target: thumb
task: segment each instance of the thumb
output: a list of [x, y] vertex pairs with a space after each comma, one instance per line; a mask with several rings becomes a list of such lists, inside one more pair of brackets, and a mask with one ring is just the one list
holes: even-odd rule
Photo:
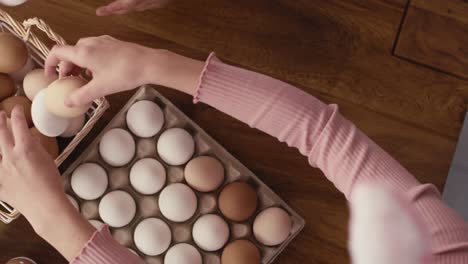
[[357, 185], [352, 194], [350, 207], [351, 207], [350, 239], [349, 246], [353, 264], [392, 264], [396, 263], [403, 264], [429, 264], [431, 255], [429, 241], [429, 235], [413, 206], [409, 202], [401, 193], [397, 193], [381, 186], [369, 184]]
[[102, 97], [105, 95], [103, 90], [101, 89], [102, 87], [98, 82], [93, 79], [93, 80], [88, 83], [80, 88], [70, 93], [66, 99], [65, 97], [65, 105], [69, 107], [79, 106], [87, 104], [98, 98]]

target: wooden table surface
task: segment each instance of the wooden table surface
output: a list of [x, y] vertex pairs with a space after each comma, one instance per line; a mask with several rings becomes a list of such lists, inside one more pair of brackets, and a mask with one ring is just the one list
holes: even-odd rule
[[[168, 49], [203, 60], [210, 51], [215, 51], [224, 61], [267, 74], [294, 84], [327, 102], [340, 104], [341, 112], [407, 168], [421, 181], [433, 183], [442, 191], [454, 151], [463, 116], [468, 92], [466, 47], [456, 48], [467, 41], [466, 13], [451, 12], [451, 10], [466, 10], [468, 4], [461, 0], [439, 1], [435, 4], [426, 4], [432, 1], [382, 0], [307, 0], [296, 1], [284, 0], [209, 0], [175, 1], [164, 9], [123, 16], [99, 18], [94, 15], [94, 9], [106, 1], [34, 0], [20, 7], [4, 9], [19, 20], [36, 16], [44, 19], [71, 44], [82, 37], [106, 34], [152, 47]], [[161, 92], [171, 100], [256, 174], [306, 219], [307, 227], [281, 255], [275, 263], [349, 263], [347, 248], [347, 233], [348, 211], [345, 199], [319, 171], [308, 166], [307, 160], [294, 149], [205, 105], [192, 105], [190, 97], [162, 87]], [[0, 264], [13, 256], [26, 255], [42, 263], [66, 263], [49, 245], [35, 235], [25, 220], [22, 218], [9, 225], [0, 225]], [[101, 122], [77, 149], [83, 149], [128, 99], [131, 93], [110, 96], [111, 107]], [[438, 22], [428, 28], [423, 25], [434, 16]], [[433, 34], [443, 34], [445, 42], [436, 42]]]

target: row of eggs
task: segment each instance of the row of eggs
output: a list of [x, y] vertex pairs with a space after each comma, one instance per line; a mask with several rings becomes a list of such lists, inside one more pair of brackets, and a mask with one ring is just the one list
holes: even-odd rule
[[[172, 234], [171, 229], [168, 224], [161, 219], [154, 217], [144, 219], [138, 223], [133, 233], [134, 242], [139, 251], [148, 256], [158, 256], [167, 251], [165, 258], [165, 263], [201, 263], [201, 256], [198, 250], [191, 245], [183, 243], [184, 247], [179, 249], [173, 247], [169, 249], [172, 239]], [[270, 207], [259, 213], [255, 219], [253, 226], [253, 233], [257, 241], [267, 246], [275, 246], [280, 244], [286, 240], [290, 233], [291, 225], [291, 221], [289, 215], [283, 209], [276, 207]], [[192, 226], [192, 236], [193, 240], [198, 247], [204, 251], [209, 252], [217, 251], [223, 248], [226, 244], [230, 235], [230, 230], [228, 224], [223, 218], [216, 214], [205, 214], [198, 218]], [[136, 212], [136, 206], [132, 197], [128, 193], [118, 190], [109, 193], [103, 197], [99, 205], [99, 214], [102, 220], [107, 224], [112, 225], [117, 223], [116, 220], [126, 218], [129, 222]], [[241, 239], [230, 243], [224, 248], [222, 256], [222, 263], [241, 263], [238, 261], [229, 261], [229, 259], [238, 259], [249, 255], [249, 260], [242, 263], [260, 263], [260, 253], [257, 247], [251, 242], [247, 240]], [[184, 262], [174, 262], [166, 260], [175, 257], [173, 254], [178, 257], [174, 259], [198, 257], [195, 258], [200, 260], [195, 260]], [[92, 225], [99, 229], [103, 226], [103, 222], [96, 220], [89, 220]], [[77, 202], [70, 195], [69, 197], [78, 210], [79, 208]], [[179, 250], [189, 252], [178, 252]], [[241, 242], [241, 246], [236, 244]], [[133, 215], [124, 215], [128, 213]], [[182, 244], [176, 244], [177, 247]]]
[[[222, 214], [231, 221], [240, 222], [248, 220], [256, 211], [258, 198], [256, 192], [249, 184], [239, 181], [235, 181], [225, 186], [220, 193], [218, 199], [218, 206]], [[179, 223], [187, 221], [194, 216], [198, 206], [197, 197], [195, 193], [188, 185], [181, 183], [174, 183], [165, 187], [159, 194], [159, 209], [162, 215], [167, 219], [173, 222]], [[132, 196], [126, 192], [118, 190], [110, 192], [103, 197], [99, 204], [99, 213], [102, 220], [112, 227], [120, 228], [127, 225], [134, 219], [136, 212], [136, 203]], [[108, 186], [108, 181], [106, 173], [104, 169], [95, 163], [84, 163], [77, 168], [73, 173], [71, 179], [71, 186], [76, 195], [82, 199], [87, 200], [95, 200], [102, 196], [105, 192]], [[286, 221], [281, 224], [276, 231], [280, 232], [279, 238], [269, 238], [259, 239], [263, 244], [272, 246], [282, 243], [290, 231], [291, 223]], [[146, 171], [143, 180], [148, 176], [153, 176], [158, 178], [162, 175], [157, 173], [161, 171], [154, 172]], [[138, 186], [131, 181], [133, 188], [140, 192]], [[141, 160], [151, 160], [157, 162], [155, 159], [146, 158]], [[254, 230], [259, 230], [261, 227], [256, 228], [254, 223]], [[158, 185], [164, 186], [164, 181]], [[143, 184], [144, 181], [136, 180]], [[129, 176], [132, 178], [132, 171]], [[152, 185], [147, 182], [146, 185]]]

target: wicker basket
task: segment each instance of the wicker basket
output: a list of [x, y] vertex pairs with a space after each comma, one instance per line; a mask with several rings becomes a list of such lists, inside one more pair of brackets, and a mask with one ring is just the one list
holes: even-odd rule
[[[48, 47], [31, 31], [34, 26], [46, 34], [48, 38], [60, 45], [65, 45], [66, 43], [64, 39], [53, 31], [45, 22], [40, 19], [36, 18], [29, 19], [21, 23], [17, 21], [4, 11], [0, 9], [0, 31], [6, 31], [14, 34], [25, 41], [30, 51], [30, 55], [35, 64], [43, 66], [46, 58], [50, 51]], [[72, 140], [60, 154], [55, 161], [58, 168], [62, 163], [71, 153], [81, 141], [90, 131], [109, 106], [108, 101], [104, 98], [99, 98], [93, 102], [91, 107], [86, 114], [87, 116], [87, 121], [83, 128]], [[19, 212], [7, 204], [0, 201], [0, 220], [5, 223], [9, 223], [20, 216]], [[17, 93], [22, 93], [21, 88]]]

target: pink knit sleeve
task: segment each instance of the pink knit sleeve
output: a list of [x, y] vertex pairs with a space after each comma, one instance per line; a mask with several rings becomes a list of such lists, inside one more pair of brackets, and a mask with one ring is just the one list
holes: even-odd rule
[[88, 242], [81, 251], [79, 255], [72, 261], [69, 263], [76, 264], [145, 264], [145, 262], [139, 257], [130, 252], [128, 249], [122, 246], [115, 240], [113, 238], [109, 231], [108, 226], [104, 225], [101, 229], [96, 231]]
[[412, 203], [430, 231], [432, 252], [436, 263], [468, 263], [468, 228], [462, 219], [442, 202], [439, 192], [432, 184], [420, 184], [409, 172], [345, 118], [339, 114], [337, 105], [327, 105], [310, 95], [286, 83], [267, 76], [225, 64], [211, 54], [206, 63], [194, 100], [206, 103], [246, 123], [250, 126], [261, 130], [296, 148], [307, 157], [310, 164], [322, 170], [328, 179], [349, 198], [356, 183], [373, 182], [384, 184], [397, 191], [403, 192]]

